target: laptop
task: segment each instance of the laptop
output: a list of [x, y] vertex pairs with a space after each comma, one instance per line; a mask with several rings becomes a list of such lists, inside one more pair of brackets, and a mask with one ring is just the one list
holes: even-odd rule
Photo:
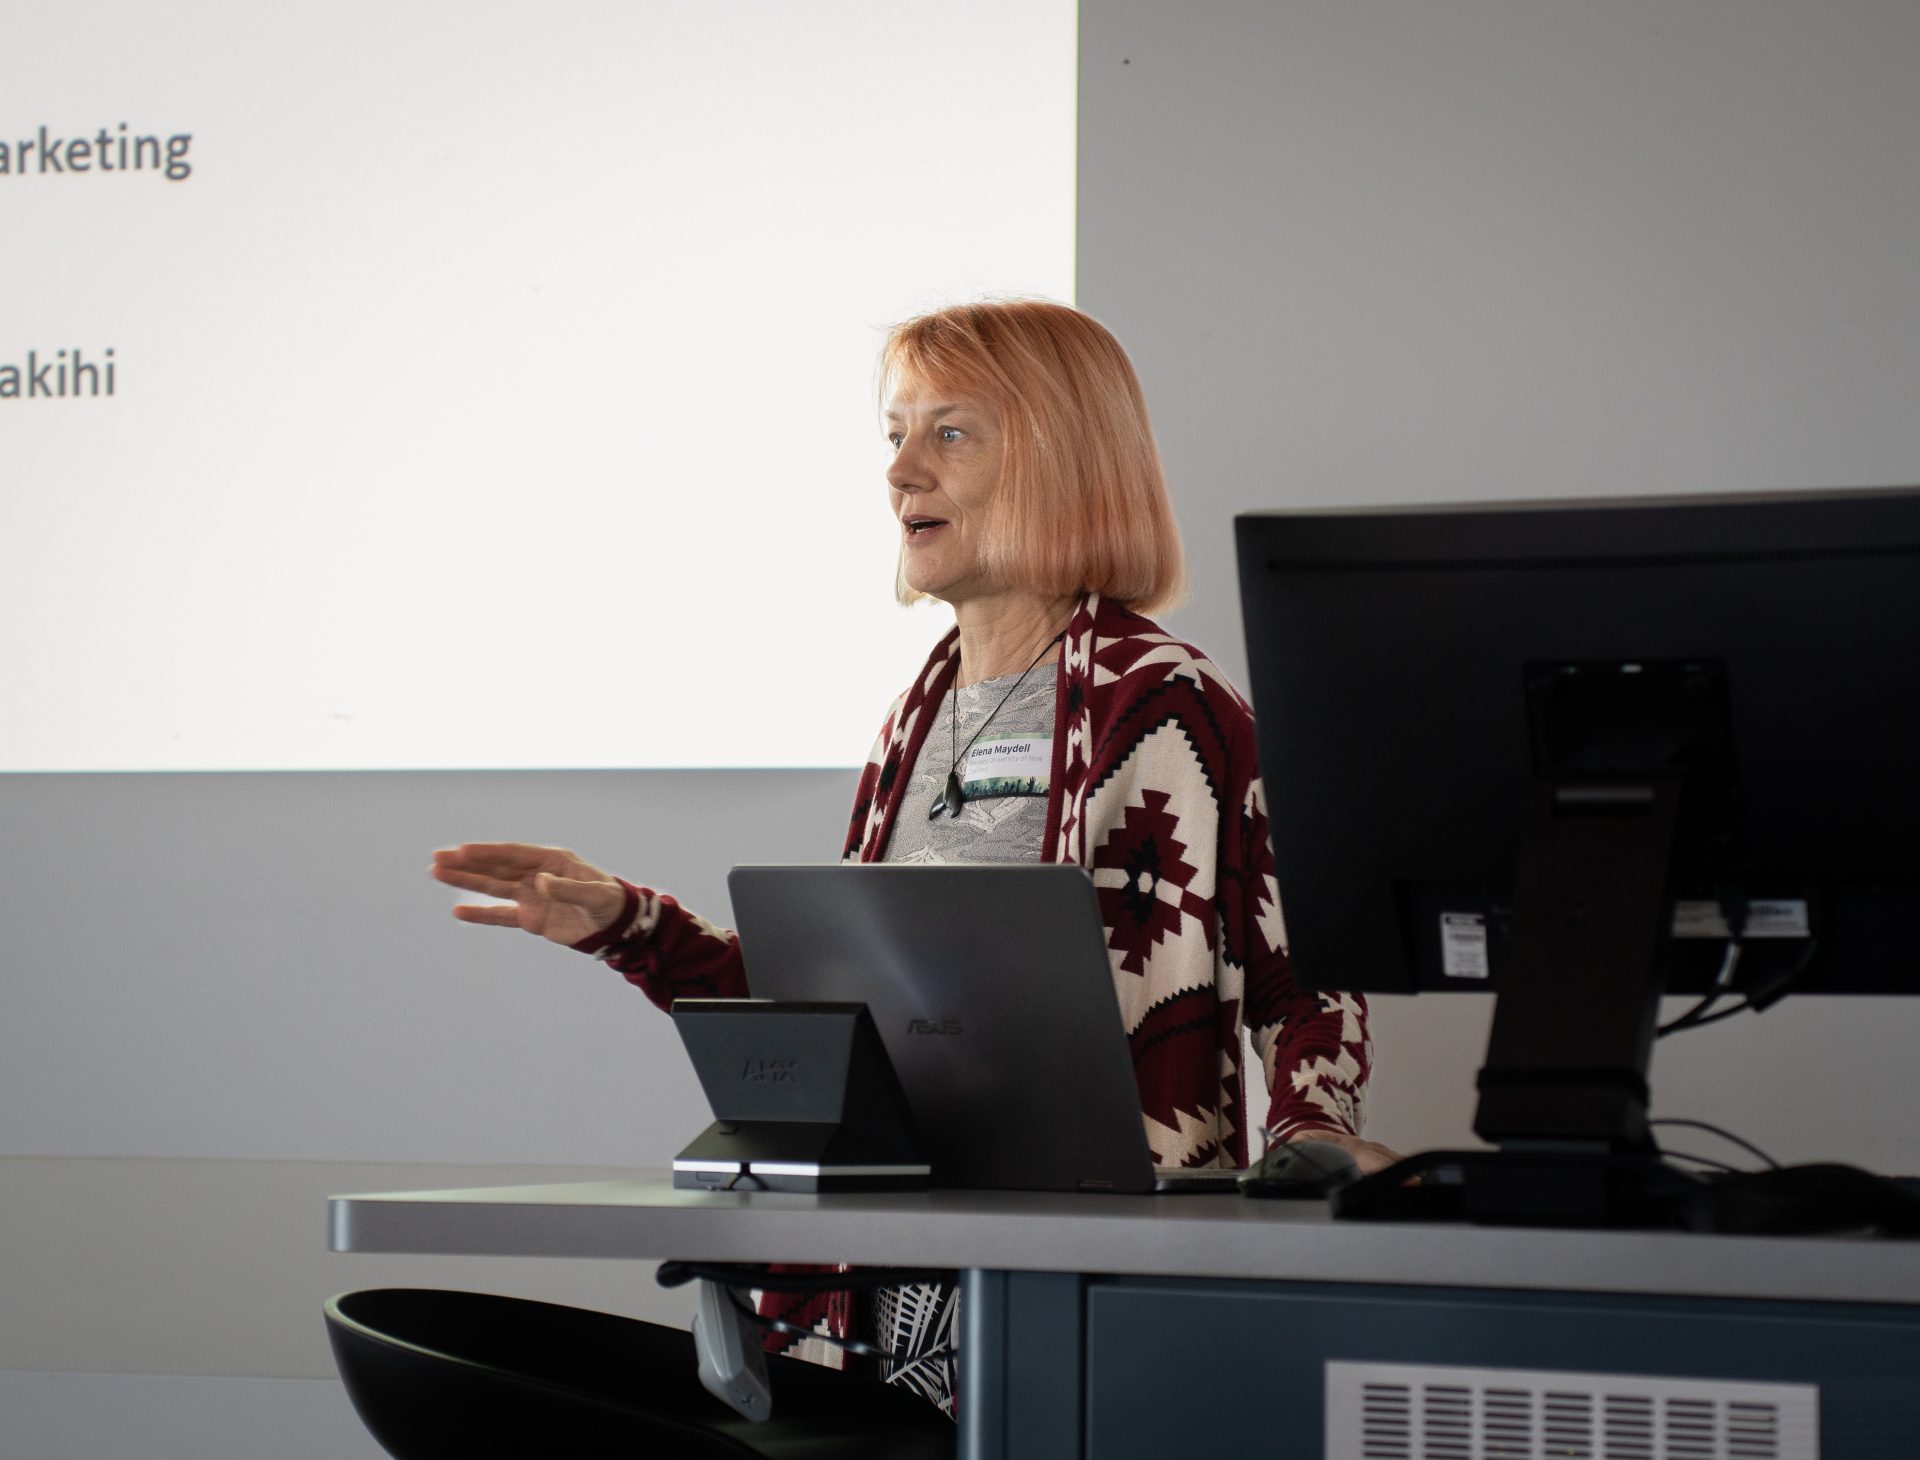
[[907, 1098], [934, 1184], [951, 1187], [1052, 1191], [1233, 1191], [1237, 1172], [1226, 1169], [1155, 1169], [1147, 1144], [1136, 1083], [1092, 880], [1081, 867], [1049, 864], [835, 866], [741, 866], [731, 870], [729, 885], [750, 994], [764, 1000], [866, 1004]]

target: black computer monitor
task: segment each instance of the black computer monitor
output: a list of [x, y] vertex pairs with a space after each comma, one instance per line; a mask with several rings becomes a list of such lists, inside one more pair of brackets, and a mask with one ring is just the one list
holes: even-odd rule
[[1757, 496], [1261, 513], [1237, 519], [1243, 609], [1260, 757], [1295, 977], [1306, 987], [1363, 991], [1490, 990], [1498, 996], [1475, 1131], [1510, 1150], [1645, 1151], [1647, 1072], [1663, 992], [1713, 992], [1761, 1006], [1787, 991], [1920, 992], [1920, 492], [1920, 488]]

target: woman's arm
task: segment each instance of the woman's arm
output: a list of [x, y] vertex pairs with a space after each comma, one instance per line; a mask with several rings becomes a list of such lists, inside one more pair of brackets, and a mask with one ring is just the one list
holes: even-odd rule
[[671, 897], [618, 879], [562, 849], [511, 843], [479, 843], [435, 852], [431, 875], [449, 886], [502, 900], [491, 904], [461, 904], [453, 910], [459, 920], [488, 926], [515, 927], [602, 959], [665, 1010], [679, 997], [740, 997], [747, 990], [736, 936], [689, 911]]
[[1360, 995], [1303, 991], [1293, 979], [1274, 873], [1261, 782], [1252, 779], [1242, 806], [1240, 855], [1248, 862], [1248, 875], [1235, 881], [1246, 891], [1247, 905], [1243, 909], [1248, 992], [1243, 1016], [1267, 1081], [1269, 1100], [1265, 1127], [1272, 1141], [1321, 1140], [1347, 1149], [1361, 1173], [1382, 1169], [1401, 1158], [1392, 1149], [1359, 1136], [1366, 1088], [1371, 1071], [1371, 1043], [1366, 1002]]
[[669, 895], [619, 880], [624, 899], [618, 916], [603, 930], [569, 946], [601, 959], [666, 1011], [677, 998], [741, 998], [748, 993], [737, 934], [691, 912]]

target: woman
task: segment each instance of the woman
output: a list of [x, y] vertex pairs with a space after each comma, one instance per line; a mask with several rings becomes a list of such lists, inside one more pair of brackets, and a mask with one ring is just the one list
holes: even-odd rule
[[[1183, 588], [1183, 555], [1138, 382], [1120, 344], [1093, 319], [1061, 305], [1019, 300], [942, 309], [892, 330], [881, 358], [890, 504], [901, 529], [896, 595], [948, 602], [957, 622], [889, 713], [860, 778], [843, 861], [1073, 861], [1092, 871], [1136, 1070], [1149, 1144], [1159, 1165], [1244, 1165], [1249, 1118], [1241, 1068], [1241, 1028], [1250, 1032], [1271, 1093], [1266, 1124], [1277, 1140], [1310, 1135], [1348, 1147], [1362, 1169], [1379, 1169], [1393, 1155], [1357, 1136], [1370, 1053], [1361, 999], [1298, 991], [1288, 973], [1249, 708], [1210, 662], [1141, 615], [1174, 603]], [[744, 995], [738, 940], [659, 893], [627, 883], [556, 849], [489, 843], [435, 854], [435, 877], [508, 903], [454, 909], [463, 921], [521, 928], [601, 957], [665, 1008], [675, 997]], [[952, 1303], [935, 1304], [933, 1321], [893, 1320], [884, 1300], [879, 1318], [894, 1353], [952, 1322]], [[803, 1310], [840, 1333], [859, 1326], [846, 1305]], [[923, 1386], [943, 1399], [944, 1377]]]

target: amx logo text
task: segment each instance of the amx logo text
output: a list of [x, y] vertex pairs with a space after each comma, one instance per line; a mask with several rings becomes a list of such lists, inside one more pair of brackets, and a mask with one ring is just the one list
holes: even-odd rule
[[761, 1059], [750, 1059], [745, 1062], [741, 1077], [743, 1081], [754, 1083], [797, 1083], [799, 1060]]
[[914, 1035], [957, 1036], [963, 1032], [961, 1022], [955, 1018], [944, 1018], [937, 1021], [917, 1018], [909, 1021], [908, 1033]]

